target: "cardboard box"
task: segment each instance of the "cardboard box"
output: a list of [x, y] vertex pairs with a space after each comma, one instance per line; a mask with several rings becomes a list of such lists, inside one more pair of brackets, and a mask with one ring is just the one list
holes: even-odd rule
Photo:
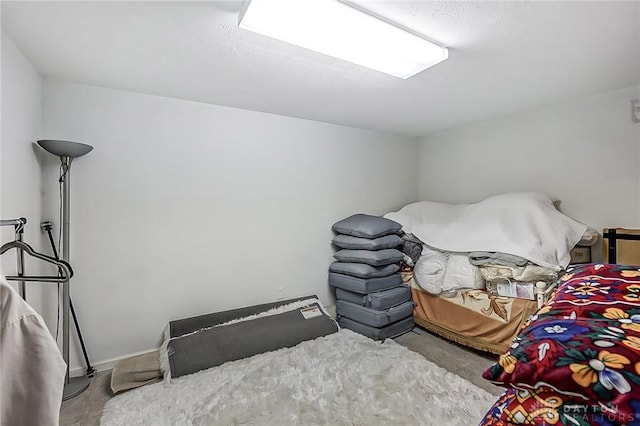
[[630, 265], [640, 265], [640, 230], [636, 229], [614, 228], [605, 228], [603, 231], [603, 262]]
[[591, 263], [591, 247], [583, 246], [575, 246], [570, 252], [571, 257], [570, 264]]

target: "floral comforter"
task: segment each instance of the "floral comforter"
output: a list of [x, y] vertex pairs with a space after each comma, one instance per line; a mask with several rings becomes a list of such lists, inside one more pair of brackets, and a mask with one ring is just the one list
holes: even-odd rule
[[569, 268], [560, 279], [556, 293], [525, 325], [511, 346], [483, 376], [494, 383], [508, 388], [483, 420], [482, 425], [538, 424], [543, 425], [640, 425], [640, 267], [608, 264], [589, 264]]
[[410, 286], [412, 294], [412, 299], [416, 305], [413, 314], [415, 322], [422, 327], [448, 339], [479, 350], [500, 354], [506, 350], [525, 322], [537, 309], [537, 301], [496, 296], [491, 295], [483, 290], [460, 291], [455, 297], [443, 297], [424, 292], [416, 282], [411, 271], [402, 272], [404, 282]]

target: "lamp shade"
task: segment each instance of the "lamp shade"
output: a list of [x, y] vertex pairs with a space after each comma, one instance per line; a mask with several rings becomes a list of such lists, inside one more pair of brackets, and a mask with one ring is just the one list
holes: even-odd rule
[[63, 140], [37, 140], [38, 145], [48, 152], [59, 157], [68, 157], [75, 158], [83, 156], [89, 153], [93, 148], [91, 145]]

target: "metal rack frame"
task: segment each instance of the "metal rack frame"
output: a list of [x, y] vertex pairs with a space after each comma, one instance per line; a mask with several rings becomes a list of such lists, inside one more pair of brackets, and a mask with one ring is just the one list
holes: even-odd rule
[[[90, 385], [87, 375], [73, 378], [69, 378], [69, 342], [70, 280], [73, 276], [73, 270], [68, 262], [38, 252], [22, 240], [23, 229], [27, 219], [1, 220], [0, 225], [14, 225], [16, 229], [16, 240], [3, 244], [0, 248], [0, 256], [11, 249], [16, 249], [18, 261], [18, 274], [14, 276], [9, 275], [4, 278], [9, 281], [16, 281], [20, 283], [21, 297], [26, 300], [25, 282], [61, 283], [63, 290], [63, 311], [62, 315], [63, 321], [63, 333], [62, 355], [66, 365], [65, 383], [63, 393], [63, 400], [71, 398], [83, 392]], [[55, 276], [32, 276], [24, 274], [24, 253], [58, 267], [59, 275]]]
[[[20, 218], [18, 219], [4, 220], [0, 220], [0, 226], [14, 226], [15, 230], [15, 241], [23, 241], [24, 226], [28, 223], [26, 218]], [[20, 249], [17, 256], [17, 275], [20, 276], [24, 275], [24, 254]], [[18, 291], [21, 297], [26, 301], [26, 288], [25, 281], [21, 280], [17, 280], [18, 282]]]

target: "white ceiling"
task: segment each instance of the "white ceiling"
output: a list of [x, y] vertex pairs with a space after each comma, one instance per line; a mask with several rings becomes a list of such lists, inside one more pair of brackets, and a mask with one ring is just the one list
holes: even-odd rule
[[229, 106], [326, 122], [413, 135], [422, 135], [529, 109], [640, 84], [640, 1], [563, 2], [519, 1], [359, 1], [364, 7], [450, 48], [448, 60], [404, 81], [236, 28], [242, 0], [232, 1], [97, 2], [93, 1], [45, 2], [2, 1], [2, 29], [44, 76], [105, 87]]

